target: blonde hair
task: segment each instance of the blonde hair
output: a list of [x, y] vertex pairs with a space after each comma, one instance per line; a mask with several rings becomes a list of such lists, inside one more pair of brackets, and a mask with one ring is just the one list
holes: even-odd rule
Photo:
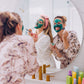
[[[48, 24], [47, 28], [43, 30], [45, 32], [43, 33], [49, 36], [52, 43], [53, 43], [53, 38], [51, 28], [50, 20], [48, 18]], [[42, 16], [42, 17], [44, 20], [45, 21], [45, 17]], [[46, 24], [44, 21], [44, 27]]]

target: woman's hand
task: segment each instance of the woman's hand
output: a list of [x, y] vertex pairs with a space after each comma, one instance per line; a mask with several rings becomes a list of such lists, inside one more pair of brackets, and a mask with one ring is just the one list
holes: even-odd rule
[[68, 33], [69, 32], [65, 31], [63, 33], [62, 39], [67, 39], [68, 35]]
[[29, 31], [28, 33], [33, 39], [35, 43], [38, 39], [38, 35], [34, 33], [33, 34], [31, 29], [27, 30]]
[[69, 47], [69, 43], [67, 38], [68, 36], [68, 32], [66, 31], [64, 31], [62, 39], [63, 39], [64, 48], [67, 49]]
[[32, 38], [33, 36], [34, 42], [37, 42], [38, 38], [38, 35], [33, 33]]
[[56, 53], [58, 55], [56, 56], [60, 58], [61, 56], [62, 58], [62, 54], [61, 54], [56, 46], [51, 44], [50, 47], [50, 49]]
[[28, 35], [32, 36], [32, 29], [28, 29]]
[[50, 49], [53, 51], [55, 51], [55, 47], [56, 49], [55, 45], [50, 44]]

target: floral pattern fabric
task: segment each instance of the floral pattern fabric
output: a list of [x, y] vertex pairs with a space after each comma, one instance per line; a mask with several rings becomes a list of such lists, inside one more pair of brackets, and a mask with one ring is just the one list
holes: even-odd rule
[[32, 75], [35, 74], [36, 71], [37, 73], [39, 66], [37, 62], [37, 53], [35, 48], [33, 39], [31, 37], [27, 36], [23, 36], [12, 34], [14, 35], [8, 36], [0, 43], [0, 84], [25, 84], [24, 78], [26, 74]]
[[59, 51], [62, 55], [62, 57], [61, 58], [57, 57], [57, 55], [55, 51], [53, 51], [53, 53], [56, 59], [60, 61], [61, 63], [61, 64], [60, 68], [64, 68], [67, 67], [67, 64], [68, 66], [77, 55], [80, 48], [80, 44], [77, 37], [76, 33], [73, 31], [69, 31], [68, 34], [67, 40], [68, 38], [69, 45], [68, 49], [64, 49], [63, 43], [60, 38], [58, 34], [54, 37], [54, 44], [55, 44]]

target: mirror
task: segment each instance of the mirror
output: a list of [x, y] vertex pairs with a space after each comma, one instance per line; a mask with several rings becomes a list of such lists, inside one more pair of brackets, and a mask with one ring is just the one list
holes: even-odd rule
[[[23, 21], [24, 27], [23, 35], [29, 35], [27, 30], [30, 29], [32, 29], [32, 31], [34, 34], [37, 33], [36, 36], [37, 34], [38, 39], [35, 43], [38, 57], [37, 58], [40, 66], [41, 65], [45, 64], [47, 65], [51, 65], [49, 66], [51, 67], [47, 68], [47, 72], [50, 73], [57, 72], [61, 70], [62, 69], [66, 68], [71, 62], [75, 60], [75, 59], [78, 55], [79, 50], [82, 43], [83, 33], [82, 27], [82, 23], [80, 17], [80, 16], [77, 10], [73, 4], [70, 0], [17, 0], [19, 1], [15, 0], [12, 1], [10, 6], [9, 7], [9, 3], [3, 3], [6, 1], [4, 0], [0, 2], [0, 11], [13, 11], [18, 13], [21, 17]], [[34, 28], [36, 24], [41, 22], [42, 25], [42, 23], [44, 24], [40, 27], [44, 26], [45, 29], [46, 25], [46, 21], [47, 22], [45, 19], [46, 18], [42, 18], [41, 15], [45, 16], [44, 15], [48, 17], [48, 25], [49, 25], [49, 21], [50, 19], [50, 23], [51, 27], [49, 27], [49, 33], [53, 33], [45, 35], [44, 32], [40, 32], [40, 35], [37, 30], [41, 31], [41, 29], [36, 29]], [[52, 50], [50, 47], [50, 43], [54, 48], [55, 46], [56, 50]], [[60, 33], [55, 30], [57, 30], [61, 31], [60, 28], [61, 28], [63, 32], [59, 34]], [[66, 16], [64, 17], [58, 17], [56, 16]], [[68, 20], [66, 21], [65, 22], [65, 17]], [[50, 37], [53, 37], [53, 41], [52, 43], [52, 38]], [[7, 1], [10, 2], [10, 0]], [[62, 26], [60, 27], [59, 25], [60, 25]], [[55, 28], [58, 27], [57, 29]], [[64, 23], [63, 21], [64, 19]], [[56, 26], [57, 24], [58, 26]], [[64, 35], [64, 39], [63, 37]]]
[[[51, 24], [51, 28], [53, 37], [54, 40], [55, 38], [54, 42], [59, 50], [60, 50], [61, 55], [63, 55], [63, 57], [59, 58], [61, 57], [56, 57], [55, 54], [52, 53], [51, 56], [53, 57], [54, 61], [53, 60], [49, 61], [48, 61], [52, 68], [47, 68], [47, 71], [50, 73], [56, 72], [60, 71], [60, 70], [65, 68], [78, 56], [78, 52], [80, 48], [80, 46], [82, 43], [82, 38], [83, 34], [82, 29], [82, 24], [79, 13], [78, 12], [75, 7], [70, 0], [45, 0], [47, 1], [42, 0], [38, 1], [40, 0], [29, 0], [29, 6], [28, 4], [29, 11], [28, 9], [29, 13], [29, 17], [28, 21], [29, 25], [27, 24], [29, 29], [31, 28], [34, 33], [37, 30], [34, 28], [37, 21], [38, 19], [39, 21], [40, 15], [44, 15], [48, 16]], [[55, 36], [59, 35], [58, 34], [54, 29], [54, 18], [57, 16], [65, 16], [67, 20], [66, 23], [65, 30], [68, 31], [70, 36], [68, 38], [69, 43], [70, 43], [68, 48], [64, 50], [65, 49], [61, 49], [63, 46], [63, 41], [58, 41], [60, 42], [56, 41], [61, 39]], [[44, 51], [44, 54], [43, 52], [39, 54], [38, 55], [39, 58], [38, 59], [40, 65], [42, 65], [46, 63], [49, 57], [49, 50], [48, 53], [48, 58]], [[46, 40], [42, 40], [42, 43], [41, 44], [43, 45], [40, 45], [39, 42], [41, 42], [40, 40], [39, 40], [36, 45], [38, 45], [40, 47], [42, 46], [42, 50], [43, 50], [49, 46], [50, 45], [45, 44], [47, 45], [42, 44], [44, 42], [46, 42]], [[38, 48], [37, 46], [37, 53], [41, 51], [40, 48]], [[54, 63], [55, 61], [56, 66], [55, 68]], [[25, 29], [25, 34], [27, 33]], [[43, 55], [43, 58], [40, 57]], [[67, 43], [66, 41], [65, 44]], [[47, 57], [47, 59], [45, 58]], [[41, 39], [41, 36], [40, 37]]]
[[[56, 57], [55, 56], [53, 53], [52, 55], [55, 61], [56, 65], [56, 69], [49, 68], [49, 70], [51, 73], [53, 69], [54, 73], [56, 71], [58, 71], [66, 67], [73, 61], [74, 61], [74, 58], [78, 56], [78, 52], [81, 44], [82, 42], [82, 25], [80, 17], [76, 9], [73, 4], [72, 4], [70, 0], [58, 0], [60, 1], [56, 0], [47, 0], [45, 1], [41, 0], [39, 1], [37, 0], [33, 1], [35, 0], [30, 0], [29, 3], [29, 21], [28, 19], [29, 23], [28, 28], [34, 28], [35, 25], [40, 16], [41, 15], [45, 15], [49, 17], [51, 25], [53, 37], [54, 38], [57, 40], [60, 40], [54, 37], [58, 34], [54, 31], [53, 25], [53, 21], [56, 16], [65, 16], [67, 19], [66, 23], [65, 30], [70, 31], [71, 31], [72, 35], [72, 37], [75, 31], [77, 35], [75, 35], [77, 36], [73, 38], [71, 37], [68, 38], [76, 40], [74, 39], [77, 38], [77, 40], [72, 42], [74, 43], [73, 44], [75, 46], [69, 45], [73, 47], [71, 48], [72, 47], [68, 48], [71, 50], [66, 51], [66, 54], [68, 54], [68, 58], [67, 58], [67, 55], [63, 55], [65, 56], [66, 56], [66, 57], [62, 58]], [[45, 57], [42, 58], [40, 57], [42, 54], [40, 55], [39, 53], [39, 63], [41, 65], [47, 62], [44, 62], [50, 59], [45, 59], [46, 55], [47, 54], [43, 54], [43, 56], [45, 56]], [[51, 66], [53, 67], [52, 65], [54, 65], [54, 62], [52, 60], [48, 62], [50, 63], [51, 62]], [[59, 47], [62, 46], [61, 43], [56, 44], [60, 46], [57, 47], [60, 49]], [[42, 45], [38, 44], [37, 45], [41, 47], [42, 46], [45, 44]], [[37, 53], [41, 50], [40, 49], [39, 47]], [[37, 29], [33, 29], [33, 32], [37, 31], [35, 30]], [[44, 40], [42, 40], [42, 42], [47, 42]], [[80, 42], [75, 43], [73, 42], [75, 42], [78, 41]], [[65, 54], [63, 53], [62, 52], [61, 50], [61, 53], [62, 54]], [[48, 53], [48, 58], [49, 58], [49, 54]], [[43, 46], [43, 50], [45, 49]], [[71, 40], [70, 43], [72, 43]], [[50, 45], [45, 45], [48, 46]], [[42, 63], [40, 63], [41, 62], [42, 60]], [[74, 32], [72, 32], [73, 30]], [[75, 48], [77, 49], [74, 49]]]

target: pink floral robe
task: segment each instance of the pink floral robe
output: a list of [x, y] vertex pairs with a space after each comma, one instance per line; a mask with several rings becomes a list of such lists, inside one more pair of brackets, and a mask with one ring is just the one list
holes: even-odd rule
[[38, 65], [36, 57], [37, 53], [35, 49], [34, 42], [32, 38], [28, 36], [23, 36], [12, 34], [14, 35], [7, 36], [0, 44], [0, 84], [25, 84], [24, 77], [27, 74], [31, 75], [35, 74], [36, 70], [37, 72], [39, 67]]

